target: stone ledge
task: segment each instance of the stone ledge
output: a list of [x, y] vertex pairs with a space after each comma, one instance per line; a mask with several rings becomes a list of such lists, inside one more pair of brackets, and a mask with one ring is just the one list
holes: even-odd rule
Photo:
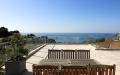
[[97, 48], [94, 50], [120, 50], [120, 47], [119, 49], [117, 48]]
[[31, 56], [37, 52], [42, 48], [46, 46], [46, 44], [43, 45], [39, 47], [38, 47], [29, 53], [27, 57], [26, 56], [26, 60], [30, 58]]

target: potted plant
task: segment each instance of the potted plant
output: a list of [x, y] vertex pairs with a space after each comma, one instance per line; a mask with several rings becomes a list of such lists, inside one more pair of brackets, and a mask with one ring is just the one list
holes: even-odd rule
[[5, 65], [6, 75], [21, 75], [21, 73], [23, 73], [26, 69], [26, 57], [28, 53], [28, 50], [24, 48], [25, 43], [25, 39], [20, 33], [17, 33], [13, 34], [13, 35], [9, 37], [10, 43], [10, 45], [8, 46], [6, 46], [6, 53], [8, 58], [6, 59], [8, 59], [5, 63]]

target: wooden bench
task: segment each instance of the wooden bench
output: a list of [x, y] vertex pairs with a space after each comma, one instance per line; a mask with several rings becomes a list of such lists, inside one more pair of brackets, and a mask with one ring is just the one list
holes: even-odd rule
[[90, 65], [89, 68], [88, 75], [115, 75], [115, 67], [117, 66], [113, 65]]
[[96, 60], [92, 59], [87, 60], [89, 59], [44, 59], [40, 61], [39, 64], [40, 65], [57, 65], [62, 64], [60, 65], [67, 66], [67, 65], [70, 66], [68, 65], [72, 66], [76, 65], [77, 66], [90, 65], [88, 64], [92, 65], [96, 65], [99, 64]]
[[48, 59], [90, 59], [90, 50], [48, 50]]
[[115, 65], [93, 65], [79, 66], [57, 66], [43, 65], [33, 65], [33, 75], [115, 75]]
[[41, 65], [36, 66], [38, 65], [33, 65], [33, 74], [31, 75], [58, 75], [58, 67], [56, 66], [45, 65], [47, 66], [42, 65], [40, 66]]

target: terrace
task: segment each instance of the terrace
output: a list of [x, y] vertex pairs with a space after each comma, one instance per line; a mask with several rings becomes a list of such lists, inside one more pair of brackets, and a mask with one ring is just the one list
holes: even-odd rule
[[[116, 70], [115, 74], [116, 73], [115, 75], [119, 75], [120, 73], [120, 59], [119, 61], [120, 57], [120, 51], [116, 50], [115, 52], [115, 50], [113, 51], [109, 50], [111, 51], [97, 50], [95, 50], [95, 47], [89, 44], [76, 44], [70, 45], [60, 44], [62, 45], [56, 44], [54, 45], [50, 44], [52, 45], [48, 45], [43, 48], [36, 53], [27, 60], [27, 68], [28, 72], [25, 72], [24, 75], [32, 75], [32, 70], [33, 72], [32, 67], [33, 63], [34, 64], [38, 65], [43, 64], [43, 65], [47, 64], [55, 64], [53, 65], [60, 63], [65, 64], [65, 66], [69, 64], [70, 64], [69, 66], [72, 64], [76, 63], [79, 64], [84, 63], [83, 59], [82, 62], [78, 62], [77, 60], [71, 59], [68, 60], [67, 58], [67, 60], [63, 59], [61, 61], [57, 60], [49, 59], [51, 60], [44, 60], [48, 58], [48, 50], [51, 49], [62, 50], [60, 49], [67, 50], [77, 50], [75, 49], [79, 50], [83, 49], [81, 50], [90, 50], [90, 53], [91, 61], [88, 61], [87, 65], [88, 64], [92, 62], [94, 64], [104, 64], [109, 65], [116, 64]], [[44, 64], [43, 63], [44, 61]]]

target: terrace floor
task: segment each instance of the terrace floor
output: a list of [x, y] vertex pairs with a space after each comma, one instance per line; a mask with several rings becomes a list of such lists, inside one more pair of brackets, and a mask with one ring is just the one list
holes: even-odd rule
[[75, 49], [73, 50], [78, 49], [85, 49], [90, 50], [90, 53], [91, 59], [97, 60], [96, 61], [101, 64], [111, 65], [116, 64], [116, 75], [119, 75], [120, 73], [120, 50], [112, 50], [114, 51], [110, 50], [95, 50], [95, 47], [89, 44], [74, 44], [70, 45], [64, 44], [59, 45], [59, 44], [54, 45], [50, 44], [52, 45], [47, 45], [43, 48], [41, 49], [26, 61], [27, 62], [26, 65], [28, 72], [26, 72], [22, 75], [32, 75], [32, 65], [35, 64], [39, 64], [39, 62], [46, 58], [48, 54], [48, 49]]

